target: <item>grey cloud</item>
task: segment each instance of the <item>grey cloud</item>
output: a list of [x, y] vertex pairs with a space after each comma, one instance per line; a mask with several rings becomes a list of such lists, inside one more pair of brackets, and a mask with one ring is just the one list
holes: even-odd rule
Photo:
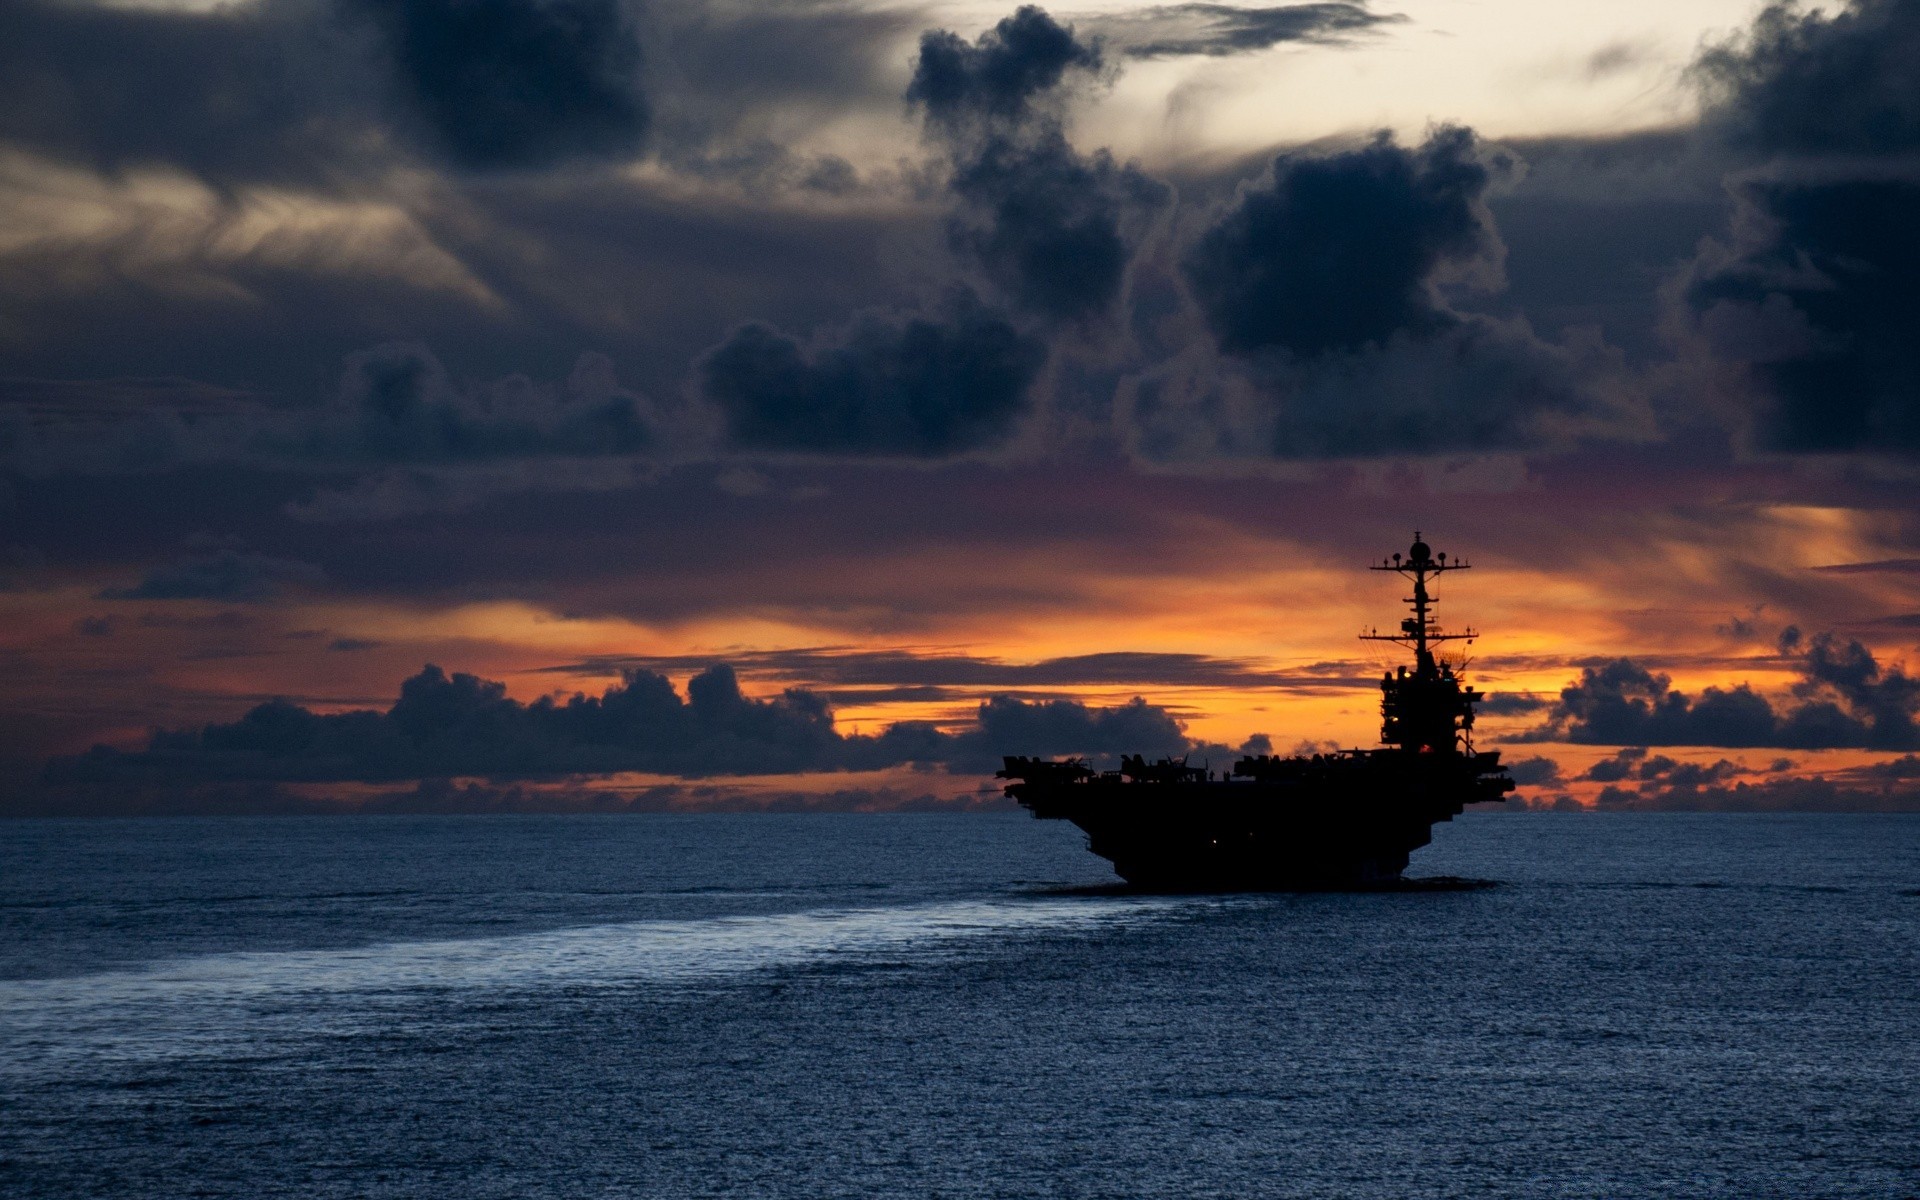
[[368, 134], [381, 120], [371, 97], [381, 86], [364, 41], [333, 20], [325, 3], [277, 0], [198, 13], [38, 0], [13, 0], [0, 8], [0, 139], [108, 170], [149, 163], [172, 163], [213, 179], [316, 177], [337, 172], [359, 174], [349, 166], [356, 146], [364, 162], [370, 149]]
[[1025, 139], [995, 138], [957, 155], [950, 187], [975, 216], [957, 218], [952, 227], [952, 243], [979, 260], [991, 279], [1024, 309], [1052, 319], [1073, 320], [1107, 312], [1119, 295], [1141, 221], [1171, 198], [1168, 189], [1130, 164], [1118, 166], [1105, 151], [1082, 156], [1055, 129]]
[[438, 358], [421, 345], [394, 343], [348, 357], [337, 410], [340, 420], [322, 425], [308, 450], [317, 457], [352, 460], [422, 462], [563, 454], [584, 456], [637, 454], [655, 444], [654, 422], [643, 399], [617, 386], [609, 362], [598, 356], [584, 356], [563, 389], [543, 388], [522, 376], [509, 377], [480, 392], [454, 387]]
[[1232, 354], [1279, 350], [1306, 357], [1378, 346], [1400, 333], [1432, 334], [1456, 323], [1435, 292], [1441, 270], [1497, 259], [1500, 243], [1482, 203], [1495, 174], [1469, 129], [1441, 129], [1419, 148], [1402, 148], [1384, 133], [1362, 148], [1332, 155], [1283, 154], [1273, 162], [1271, 187], [1248, 189], [1193, 245], [1184, 264], [1188, 280], [1221, 347]]
[[1705, 51], [1693, 69], [1710, 101], [1709, 119], [1737, 141], [1764, 153], [1781, 152], [1814, 156], [1903, 154], [1920, 149], [1920, 90], [1914, 86], [1913, 64], [1920, 59], [1920, 9], [1907, 0], [1852, 0], [1831, 11], [1812, 10], [1791, 0], [1767, 5], [1744, 34]]
[[664, 675], [634, 670], [600, 696], [544, 697], [528, 705], [512, 700], [498, 683], [429, 666], [403, 683], [397, 700], [388, 710], [321, 714], [282, 699], [258, 705], [234, 723], [155, 733], [144, 751], [122, 752], [103, 747], [47, 764], [48, 785], [112, 783], [156, 785], [244, 781], [382, 780], [476, 776], [510, 779], [641, 771], [694, 777], [878, 768], [909, 763], [946, 764], [963, 771], [990, 770], [1003, 754], [1177, 753], [1188, 745], [1178, 723], [1164, 710], [1140, 700], [1102, 710], [1065, 699], [1034, 703], [1001, 696], [982, 702], [973, 725], [951, 734], [923, 722], [902, 722], [873, 735], [843, 735], [836, 730], [830, 705], [816, 693], [795, 687], [765, 701], [743, 695], [732, 668], [721, 664], [691, 677], [682, 697]]
[[1107, 313], [1117, 298], [1145, 221], [1171, 198], [1170, 190], [1131, 165], [1117, 165], [1105, 151], [1083, 156], [1067, 140], [1060, 111], [1072, 82], [1097, 76], [1104, 64], [1098, 42], [1084, 42], [1037, 7], [1026, 6], [969, 44], [949, 32], [927, 33], [906, 98], [923, 112], [928, 131], [949, 159], [949, 189], [961, 207], [949, 227], [952, 246], [980, 264], [989, 279], [1024, 310], [1055, 320], [1079, 320]]
[[1509, 774], [1517, 785], [1524, 787], [1540, 787], [1557, 785], [1563, 782], [1559, 765], [1550, 758], [1536, 756], [1514, 760], [1505, 764]]
[[[823, 647], [740, 653], [732, 660], [758, 677], [815, 681], [832, 688], [888, 687], [945, 689], [964, 688], [1021, 689], [1127, 685], [1264, 688], [1319, 692], [1376, 689], [1378, 677], [1349, 663], [1329, 662], [1275, 671], [1247, 662], [1197, 654], [1118, 651], [1060, 657], [1032, 663], [1011, 663], [965, 655]], [[554, 673], [615, 672], [629, 670], [677, 671], [698, 668], [704, 662], [693, 657], [596, 658], [547, 668]]]
[[739, 446], [756, 449], [932, 458], [983, 448], [1006, 440], [1032, 405], [1031, 391], [1047, 356], [1046, 346], [968, 296], [958, 295], [935, 317], [865, 313], [829, 340], [810, 346], [762, 324], [744, 325], [704, 357], [698, 369], [701, 394], [724, 414], [730, 439]]
[[337, 392], [325, 405], [273, 406], [234, 399], [208, 404], [174, 403], [162, 392], [151, 403], [49, 408], [30, 420], [26, 404], [10, 409], [16, 423], [0, 442], [0, 462], [33, 474], [69, 470], [109, 472], [165, 470], [183, 465], [221, 461], [291, 469], [354, 469], [391, 464], [447, 465], [558, 457], [628, 457], [660, 449], [660, 417], [648, 401], [621, 386], [605, 356], [584, 354], [563, 384], [543, 384], [515, 374], [478, 387], [456, 384], [432, 350], [415, 343], [390, 343], [348, 355]]
[[1144, 59], [1183, 56], [1222, 56], [1255, 52], [1288, 42], [1343, 43], [1380, 27], [1406, 20], [1398, 14], [1375, 14], [1363, 3], [1333, 2], [1254, 7], [1209, 3], [1188, 3], [1154, 6], [1093, 19], [1086, 23], [1109, 46], [1124, 56]]
[[576, 157], [632, 154], [646, 131], [648, 111], [639, 86], [640, 52], [636, 32], [618, 0], [283, 0], [192, 12], [21, 0], [0, 16], [0, 136], [59, 156], [111, 169], [131, 164], [168, 163], [221, 180], [358, 177], [386, 163], [394, 135], [461, 168], [538, 167]]
[[1920, 369], [1908, 343], [1920, 311], [1920, 177], [1913, 158], [1920, 145], [1920, 92], [1915, 89], [1912, 64], [1920, 55], [1920, 9], [1902, 0], [1855, 0], [1829, 12], [1789, 3], [1770, 4], [1746, 34], [1704, 53], [1694, 69], [1708, 102], [1706, 120], [1733, 153], [1766, 160], [1766, 165], [1729, 178], [1737, 211], [1725, 237], [1707, 243], [1670, 287], [1678, 324], [1715, 361], [1735, 371], [1760, 394], [1751, 415], [1753, 439], [1760, 449], [1798, 453], [1920, 454]]
[[1489, 693], [1486, 698], [1479, 706], [1479, 712], [1484, 715], [1499, 716], [1510, 716], [1536, 712], [1547, 706], [1548, 701], [1528, 693]]
[[1820, 634], [1808, 642], [1800, 664], [1803, 678], [1794, 690], [1800, 703], [1779, 707], [1744, 683], [1729, 689], [1706, 687], [1696, 697], [1672, 690], [1670, 678], [1625, 658], [1583, 668], [1581, 678], [1564, 689], [1545, 723], [1521, 739], [1635, 746], [1697, 745], [1737, 747], [1910, 749], [1920, 744], [1913, 717], [1920, 708], [1920, 684], [1896, 666], [1881, 665], [1863, 645]]
[[1632, 786], [1615, 785], [1602, 789], [1596, 802], [1602, 810], [1632, 811], [1831, 812], [1920, 812], [1920, 789], [1908, 783], [1879, 783], [1845, 776], [1747, 780], [1707, 784], [1661, 779]]
[[326, 583], [326, 573], [314, 564], [227, 548], [214, 553], [195, 555], [152, 569], [134, 586], [102, 590], [98, 598], [108, 600], [176, 600], [259, 601], [269, 599], [289, 588], [312, 588]]
[[482, 169], [539, 167], [576, 157], [616, 156], [635, 152], [647, 128], [648, 110], [639, 92], [640, 46], [620, 0], [349, 0], [385, 33], [397, 86], [430, 132], [432, 142], [459, 166]]
[[1504, 249], [1485, 199], [1496, 180], [1517, 168], [1510, 156], [1482, 145], [1470, 129], [1436, 129], [1421, 147], [1402, 147], [1384, 132], [1357, 149], [1280, 154], [1265, 183], [1244, 187], [1185, 248], [1180, 272], [1205, 325], [1164, 363], [1142, 372], [1129, 386], [1126, 406], [1135, 452], [1154, 460], [1187, 461], [1226, 457], [1329, 458], [1533, 449], [1582, 436], [1621, 436], [1644, 422], [1622, 356], [1591, 330], [1570, 330], [1556, 343], [1540, 338], [1524, 318], [1465, 312], [1457, 304], [1464, 293], [1494, 289], [1500, 281]]
[[951, 130], [995, 124], [1024, 125], [1074, 71], [1094, 73], [1104, 64], [1099, 45], [1081, 42], [1070, 27], [1060, 25], [1038, 6], [1026, 5], [981, 35], [973, 45], [949, 31], [929, 31], [923, 36], [906, 100], [923, 107], [930, 123]]
[[1876, 451], [1909, 455], [1920, 453], [1920, 365], [1912, 351], [1911, 335], [1920, 313], [1920, 177], [1840, 178], [1776, 174], [1741, 182], [1736, 193], [1745, 212], [1729, 242], [1710, 244], [1680, 281], [1685, 317], [1716, 359], [1748, 369], [1766, 398], [1757, 415], [1759, 443], [1766, 449], [1800, 452]]

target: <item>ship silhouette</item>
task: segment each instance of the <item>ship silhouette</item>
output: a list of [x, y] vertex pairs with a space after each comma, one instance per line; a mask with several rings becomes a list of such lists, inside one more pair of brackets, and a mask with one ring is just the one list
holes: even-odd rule
[[1362, 640], [1397, 643], [1413, 652], [1413, 663], [1388, 672], [1382, 680], [1382, 747], [1297, 756], [1249, 755], [1221, 774], [1171, 758], [1148, 763], [1139, 755], [1123, 755], [1119, 771], [1097, 771], [1085, 760], [1008, 756], [998, 777], [1010, 780], [1005, 793], [1039, 818], [1068, 820], [1086, 832], [1090, 851], [1112, 861], [1115, 871], [1132, 886], [1158, 890], [1292, 890], [1379, 887], [1399, 881], [1413, 851], [1429, 843], [1434, 823], [1453, 819], [1469, 804], [1499, 801], [1514, 787], [1495, 751], [1476, 751], [1471, 743], [1475, 703], [1482, 699], [1434, 649], [1447, 642], [1472, 642], [1475, 631], [1442, 632], [1435, 623], [1429, 580], [1471, 565], [1436, 554], [1417, 531], [1411, 549], [1369, 568], [1401, 575], [1412, 581], [1411, 612], [1393, 633], [1363, 632]]

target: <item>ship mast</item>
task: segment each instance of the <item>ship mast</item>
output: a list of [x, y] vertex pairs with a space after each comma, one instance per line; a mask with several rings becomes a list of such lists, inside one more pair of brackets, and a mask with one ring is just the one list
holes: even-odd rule
[[1393, 642], [1413, 650], [1416, 660], [1412, 673], [1403, 665], [1382, 678], [1382, 742], [1418, 753], [1472, 752], [1473, 705], [1484, 697], [1462, 683], [1451, 665], [1437, 662], [1433, 649], [1448, 641], [1472, 641], [1477, 634], [1470, 628], [1455, 633], [1441, 630], [1432, 614], [1438, 599], [1428, 589], [1428, 581], [1450, 571], [1469, 569], [1470, 564], [1459, 558], [1449, 562], [1446, 553], [1435, 554], [1418, 532], [1407, 556], [1396, 554], [1369, 569], [1394, 572], [1412, 581], [1414, 594], [1406, 599], [1413, 613], [1400, 622], [1399, 631], [1383, 634], [1374, 628], [1360, 635], [1363, 640]]
[[1416, 657], [1416, 674], [1422, 678], [1434, 675], [1437, 669], [1431, 647], [1443, 642], [1461, 640], [1471, 642], [1478, 634], [1471, 628], [1457, 632], [1445, 632], [1438, 628], [1432, 611], [1438, 599], [1427, 590], [1427, 579], [1452, 571], [1470, 569], [1470, 562], [1457, 558], [1450, 563], [1445, 552], [1435, 554], [1417, 530], [1414, 541], [1406, 557], [1397, 553], [1368, 569], [1397, 573], [1413, 581], [1413, 595], [1404, 599], [1412, 607], [1413, 615], [1402, 620], [1399, 633], [1382, 634], [1375, 628], [1360, 635], [1360, 639], [1393, 642], [1414, 650]]

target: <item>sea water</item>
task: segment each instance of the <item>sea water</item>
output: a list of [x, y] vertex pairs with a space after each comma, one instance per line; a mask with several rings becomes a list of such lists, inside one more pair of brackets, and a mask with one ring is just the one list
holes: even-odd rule
[[1455, 880], [1402, 892], [1214, 897], [1123, 892], [1071, 827], [1008, 815], [164, 819], [0, 824], [0, 1193], [8, 1196], [591, 1197], [1453, 1197], [1894, 1197], [1920, 1194], [1920, 817], [1765, 815], [1472, 815], [1438, 829], [1409, 875]]

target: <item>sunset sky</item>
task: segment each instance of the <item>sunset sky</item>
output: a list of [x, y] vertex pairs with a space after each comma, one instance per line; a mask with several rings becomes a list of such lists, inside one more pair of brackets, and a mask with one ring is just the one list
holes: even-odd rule
[[1441, 621], [1478, 629], [1466, 673], [1487, 694], [1476, 742], [1505, 751], [1530, 806], [1920, 809], [1920, 1], [1767, 7], [1728, 0], [1011, 6], [754, 0], [12, 0], [0, 28], [0, 811], [47, 813], [435, 808], [964, 807], [994, 803], [995, 754], [1191, 753], [1221, 767], [1242, 748], [1374, 744], [1380, 673], [1397, 660], [1354, 635], [1400, 618], [1401, 580], [1364, 569], [1423, 534], [1474, 565], [1439, 588]]

